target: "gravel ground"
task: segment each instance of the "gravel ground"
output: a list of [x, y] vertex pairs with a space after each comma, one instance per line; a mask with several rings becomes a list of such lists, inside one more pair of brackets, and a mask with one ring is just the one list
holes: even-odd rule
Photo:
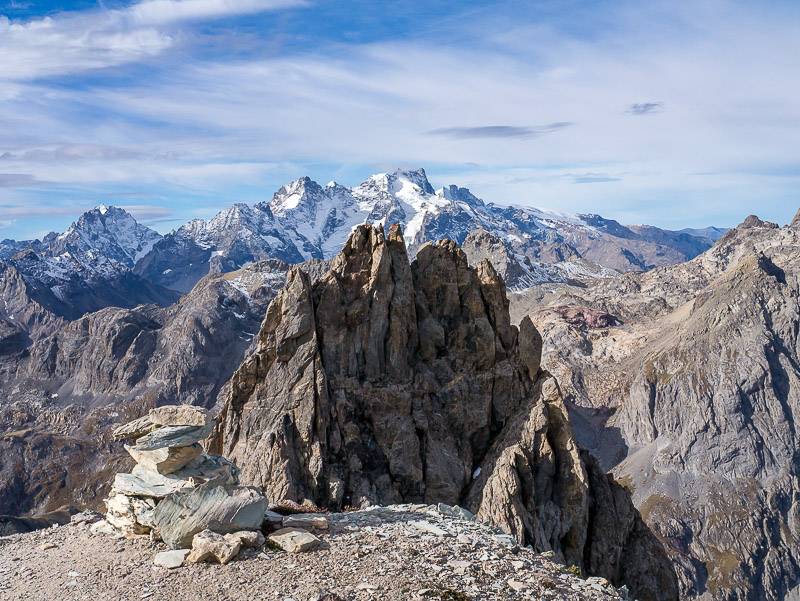
[[440, 599], [454, 601], [555, 599], [584, 600], [621, 599], [619, 593], [601, 578], [583, 579], [530, 550], [520, 548], [482, 524], [446, 516], [433, 507], [403, 505], [328, 515], [329, 529], [315, 531], [324, 544], [311, 552], [292, 554], [269, 549], [243, 551], [233, 562], [223, 566], [215, 563], [189, 564], [171, 571], [153, 565], [153, 556], [168, 547], [148, 538], [121, 538], [91, 533], [87, 524], [61, 526], [35, 532], [0, 538], [0, 599], [92, 600], [235, 600], [308, 601], [413, 600]]

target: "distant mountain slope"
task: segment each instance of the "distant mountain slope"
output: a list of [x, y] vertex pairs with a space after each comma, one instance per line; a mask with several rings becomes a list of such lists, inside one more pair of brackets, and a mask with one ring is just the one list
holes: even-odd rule
[[[800, 592], [800, 437], [797, 432], [800, 404], [800, 212], [790, 226], [780, 227], [752, 216], [723, 236], [713, 248], [689, 262], [597, 282], [584, 287], [550, 285], [546, 293], [531, 291], [511, 297], [512, 312], [518, 320], [529, 313], [545, 339], [543, 363], [558, 379], [570, 404], [579, 443], [593, 451], [632, 492], [643, 517], [669, 547], [681, 580], [683, 598], [780, 601]], [[568, 320], [579, 312], [585, 316], [611, 315], [616, 321], [594, 328], [586, 320]]]
[[[243, 359], [262, 321], [268, 302], [284, 284], [288, 264], [272, 260], [229, 273], [208, 275], [188, 294], [169, 307], [143, 305], [130, 309], [109, 307], [67, 323], [42, 310], [38, 311], [57, 322], [43, 324], [38, 331], [50, 333], [35, 340], [8, 341], [5, 350], [0, 340], [0, 514], [17, 514], [29, 511], [54, 509], [64, 504], [99, 507], [119, 462], [127, 460], [119, 445], [112, 442], [108, 429], [122, 416], [133, 416], [154, 404], [182, 402], [212, 407], [221, 389]], [[2, 308], [0, 304], [0, 337], [3, 332]], [[15, 319], [23, 317], [17, 310]], [[36, 307], [35, 301], [25, 306]]]
[[250, 262], [270, 257], [293, 263], [314, 258], [328, 260], [338, 252], [355, 226], [365, 223], [402, 224], [407, 246], [412, 257], [424, 242], [447, 238], [462, 244], [471, 230], [482, 229], [497, 237], [516, 254], [534, 262], [557, 262], [581, 258], [618, 271], [641, 271], [690, 259], [711, 246], [712, 240], [645, 226], [625, 226], [597, 215], [577, 215], [528, 207], [487, 204], [464, 188], [450, 186], [434, 191], [423, 169], [373, 175], [358, 186], [348, 187], [332, 182], [324, 187], [306, 177], [283, 186], [269, 203], [263, 202], [253, 206], [235, 205], [208, 221], [194, 220], [156, 242], [148, 254], [139, 259], [133, 270], [151, 281], [185, 293], [206, 273], [230, 271]]
[[704, 237], [716, 241], [724, 235], [728, 230], [728, 228], [722, 228], [710, 226], [709, 227], [697, 229], [698, 228], [686, 228], [679, 230], [679, 233], [683, 233], [695, 236]]
[[50, 233], [42, 240], [16, 242], [11, 240], [0, 241], [0, 288], [5, 291], [0, 303], [0, 320], [4, 325], [0, 334], [0, 346], [11, 341], [34, 340], [55, 330], [44, 326], [55, 324], [58, 319], [73, 320], [85, 314], [109, 307], [131, 308], [141, 304], [156, 303], [165, 307], [179, 299], [180, 294], [136, 274], [130, 269], [136, 260], [148, 252], [161, 235], [141, 225], [127, 211], [102, 205], [85, 213], [62, 234]]
[[38, 254], [31, 249], [4, 260], [5, 264], [16, 269], [28, 284], [29, 295], [57, 315], [72, 320], [86, 313], [112, 306], [132, 308], [139, 304], [156, 303], [166, 306], [176, 301], [180, 297], [176, 292], [162, 287], [137, 275], [127, 268], [96, 251], [80, 252], [66, 252], [55, 257]]

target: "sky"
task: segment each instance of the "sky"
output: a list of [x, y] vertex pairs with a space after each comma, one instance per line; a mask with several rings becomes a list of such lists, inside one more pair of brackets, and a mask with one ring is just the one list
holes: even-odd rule
[[537, 206], [671, 228], [737, 225], [750, 212], [785, 225], [800, 207], [800, 7], [796, 1], [560, 1], [234, 0], [80, 0], [75, 2], [0, 0], [0, 238], [27, 239], [66, 229], [82, 212], [101, 203], [125, 208], [162, 234], [195, 217], [209, 218], [233, 203], [267, 201], [280, 186], [306, 174], [321, 183], [356, 185], [374, 173], [424, 166], [434, 187], [457, 183], [489, 202]]

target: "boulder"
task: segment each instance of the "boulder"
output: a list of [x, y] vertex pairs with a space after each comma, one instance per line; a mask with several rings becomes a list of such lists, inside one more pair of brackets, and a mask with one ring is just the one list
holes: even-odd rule
[[171, 475], [183, 478], [198, 478], [206, 482], [216, 482], [222, 484], [239, 484], [238, 474], [239, 472], [237, 466], [223, 457], [216, 455], [210, 455], [203, 453], [190, 462], [183, 468]]
[[237, 556], [242, 546], [241, 540], [235, 539], [229, 539], [213, 531], [206, 529], [196, 534], [193, 538], [191, 551], [186, 557], [186, 561], [193, 563], [199, 563], [213, 558], [221, 564], [226, 564]]
[[113, 430], [112, 436], [116, 440], [134, 440], [157, 429], [159, 426], [152, 421], [148, 415], [119, 426]]
[[267, 510], [264, 515], [263, 526], [274, 530], [279, 529], [283, 526], [283, 522], [284, 516], [276, 512], [269, 510]]
[[116, 535], [117, 531], [108, 521], [104, 519], [94, 523], [90, 526], [90, 530], [93, 534]]
[[259, 531], [240, 531], [232, 533], [226, 534], [225, 533], [224, 538], [229, 541], [239, 542], [243, 548], [255, 548], [257, 549], [263, 547], [265, 540], [264, 535]]
[[125, 448], [141, 468], [164, 475], [173, 473], [182, 468], [202, 453], [202, 447], [196, 443], [188, 446], [172, 447], [164, 447], [153, 450], [143, 450], [135, 445], [125, 445]]
[[189, 446], [203, 440], [209, 436], [214, 429], [215, 423], [213, 420], [206, 425], [201, 427], [193, 426], [170, 426], [160, 427], [138, 438], [135, 445], [138, 450], [150, 451], [167, 447], [174, 447]]
[[140, 469], [136, 467], [133, 473], [117, 473], [114, 480], [113, 492], [133, 496], [156, 498], [162, 498], [187, 486], [193, 485], [187, 480], [173, 475], [164, 475]]
[[131, 535], [140, 535], [149, 533], [153, 526], [153, 516], [156, 504], [156, 499], [147, 497], [130, 496], [120, 492], [114, 491], [106, 501], [107, 508], [106, 521], [124, 534]]
[[148, 416], [151, 421], [159, 426], [189, 426], [202, 427], [208, 425], [211, 420], [211, 415], [208, 410], [203, 408], [189, 405], [169, 405], [155, 408], [151, 410]]
[[171, 494], [158, 503], [154, 516], [155, 526], [165, 543], [174, 549], [187, 547], [191, 545], [194, 535], [206, 529], [222, 534], [245, 530], [256, 530], [260, 528], [268, 505], [268, 500], [253, 488], [207, 483], [193, 488], [179, 491]]
[[170, 550], [157, 553], [154, 558], [154, 564], [157, 566], [172, 569], [182, 566], [184, 561], [189, 553], [191, 552], [191, 549], [180, 549], [176, 550]]
[[298, 514], [284, 517], [282, 521], [283, 528], [296, 528], [308, 530], [314, 529], [323, 530], [327, 530], [329, 527], [328, 520], [324, 515], [318, 514]]
[[321, 544], [321, 540], [312, 534], [304, 530], [296, 528], [283, 528], [269, 535], [269, 540], [276, 544], [285, 551], [291, 553], [296, 553], [311, 550], [317, 547]]

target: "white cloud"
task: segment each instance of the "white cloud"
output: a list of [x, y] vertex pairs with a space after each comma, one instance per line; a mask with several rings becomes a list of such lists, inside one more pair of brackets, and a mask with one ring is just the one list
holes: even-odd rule
[[[591, 38], [580, 38], [543, 24], [492, 28], [476, 24], [471, 45], [448, 44], [446, 35], [334, 48], [298, 55], [252, 60], [187, 61], [163, 68], [132, 87], [95, 86], [88, 90], [66, 90], [18, 82], [12, 94], [0, 88], [0, 151], [15, 156], [14, 173], [77, 186], [107, 183], [178, 186], [197, 191], [263, 183], [274, 172], [304, 173], [286, 168], [286, 161], [353, 165], [408, 164], [427, 166], [436, 183], [466, 184], [488, 200], [525, 203], [667, 225], [735, 225], [730, 220], [758, 209], [768, 218], [792, 217], [795, 207], [786, 206], [800, 182], [800, 164], [792, 165], [800, 136], [800, 58], [796, 51], [798, 19], [732, 2], [652, 3], [615, 10], [614, 21]], [[233, 5], [223, 2], [188, 3], [151, 0], [127, 11], [126, 32], [151, 31], [172, 44], [167, 23], [208, 16]], [[112, 153], [86, 152], [71, 162], [46, 154], [60, 148], [116, 149]], [[543, 124], [573, 123], [535, 136]], [[94, 120], [91, 115], [109, 111], [115, 117]], [[131, 43], [131, 55], [149, 46]], [[248, 11], [254, 2], [237, 5]], [[452, 135], [430, 135], [446, 129]]]
[[257, 13], [262, 11], [282, 9], [306, 4], [305, 0], [145, 0], [124, 11], [125, 16], [129, 16], [132, 21], [140, 25], [162, 25], [178, 21], [208, 19], [223, 16], [228, 16]]
[[151, 220], [161, 218], [173, 216], [173, 210], [168, 207], [152, 205], [114, 205], [119, 208], [123, 209], [129, 213], [138, 220]]
[[[88, 12], [63, 13], [25, 22], [14, 21], [0, 15], [0, 80], [25, 80], [54, 75], [63, 75], [98, 68], [109, 67], [146, 59], [160, 54], [174, 45], [177, 33], [172, 26], [188, 21], [254, 13], [304, 5], [306, 0], [145, 0], [123, 9]], [[0, 98], [7, 94], [0, 83]]]

